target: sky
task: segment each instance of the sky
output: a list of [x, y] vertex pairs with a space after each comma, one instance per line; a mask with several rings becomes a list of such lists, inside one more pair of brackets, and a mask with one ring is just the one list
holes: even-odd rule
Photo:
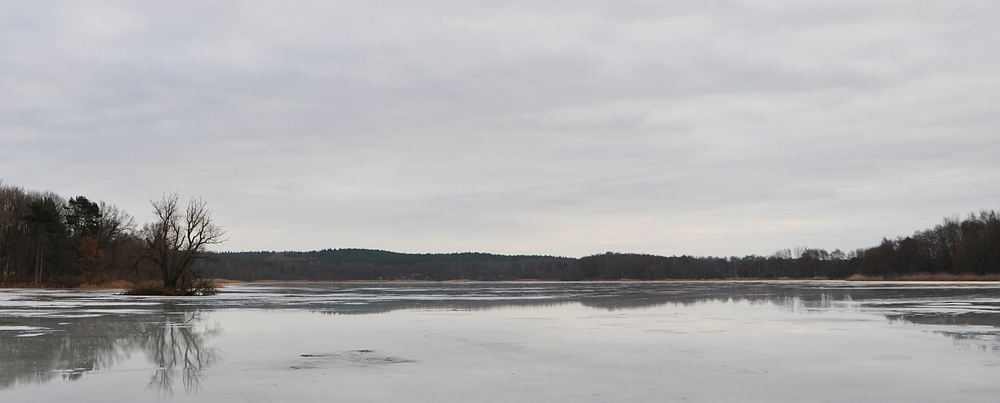
[[84, 2], [0, 1], [0, 181], [5, 185], [106, 201], [134, 215], [139, 223], [152, 221], [150, 202], [170, 193], [206, 200], [216, 222], [229, 230], [228, 241], [215, 250], [307, 250], [356, 247], [420, 253], [472, 251], [581, 257], [608, 251], [677, 255], [718, 256], [769, 255], [780, 249], [799, 247], [852, 250], [937, 225], [944, 218], [1000, 206], [1000, 1], [911, 2], [907, 1], [386, 1], [360, 1], [90, 1]]

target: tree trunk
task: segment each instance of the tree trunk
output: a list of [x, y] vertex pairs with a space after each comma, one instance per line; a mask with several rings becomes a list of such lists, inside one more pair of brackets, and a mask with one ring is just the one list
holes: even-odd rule
[[34, 280], [35, 284], [37, 285], [40, 283], [41, 275], [42, 255], [41, 254], [41, 240], [40, 238], [37, 246], [36, 251], [35, 273]]

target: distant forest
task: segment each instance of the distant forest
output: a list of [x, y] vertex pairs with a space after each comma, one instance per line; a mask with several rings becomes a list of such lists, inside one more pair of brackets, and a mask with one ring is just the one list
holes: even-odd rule
[[308, 252], [244, 252], [216, 253], [201, 264], [201, 272], [208, 277], [248, 281], [265, 280], [315, 280], [338, 281], [363, 280], [468, 280], [491, 281], [516, 280], [558, 280], [565, 281], [600, 280], [731, 279], [823, 278], [842, 279], [857, 275], [889, 279], [918, 275], [1000, 275], [1000, 216], [994, 211], [984, 211], [961, 220], [950, 218], [934, 228], [917, 232], [910, 236], [884, 240], [877, 246], [848, 252], [806, 248], [786, 249], [769, 256], [720, 257], [662, 256], [611, 252], [580, 258], [472, 253], [432, 254], [411, 254], [361, 249], [330, 249]]
[[[194, 264], [201, 277], [249, 281], [270, 280], [312, 280], [335, 281], [374, 280], [469, 280], [492, 281], [519, 280], [610, 280], [831, 278], [842, 279], [857, 275], [888, 279], [919, 275], [1000, 276], [1000, 214], [985, 210], [962, 219], [949, 218], [933, 228], [917, 232], [910, 236], [883, 240], [879, 245], [847, 252], [807, 248], [785, 249], [768, 256], [721, 257], [667, 256], [610, 252], [581, 258], [477, 253], [412, 254], [362, 249], [330, 249], [307, 252], [239, 252], [207, 253]], [[104, 284], [116, 281], [142, 282], [156, 277], [155, 271], [142, 264], [138, 254], [142, 244], [134, 218], [114, 206], [79, 196], [67, 199], [53, 193], [30, 191], [0, 183], [0, 285], [78, 286], [82, 284]]]

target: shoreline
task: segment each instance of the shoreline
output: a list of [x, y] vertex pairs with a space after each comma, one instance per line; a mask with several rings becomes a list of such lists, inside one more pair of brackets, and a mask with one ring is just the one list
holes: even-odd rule
[[[611, 283], [615, 282], [626, 283], [669, 283], [692, 282], [749, 282], [772, 281], [784, 282], [807, 281], [870, 282], [935, 282], [939, 283], [956, 282], [1000, 282], [1000, 275], [958, 275], [945, 273], [935, 274], [923, 273], [925, 274], [908, 275], [891, 278], [857, 275], [842, 279], [832, 279], [823, 277], [803, 278], [730, 278], [708, 279], [663, 279], [651, 280], [629, 279], [603, 280], [580, 280], [570, 281], [539, 279], [494, 280], [409, 280], [405, 279], [389, 280], [262, 280], [248, 281], [228, 279], [208, 279], [214, 288], [222, 288], [233, 285], [250, 284], [369, 284], [373, 283], [396, 284], [443, 283]], [[29, 284], [0, 284], [0, 289], [78, 290], [123, 290], [135, 287], [136, 283], [126, 280], [116, 280], [108, 282], [95, 284], [83, 284], [77, 287], [53, 286]]]

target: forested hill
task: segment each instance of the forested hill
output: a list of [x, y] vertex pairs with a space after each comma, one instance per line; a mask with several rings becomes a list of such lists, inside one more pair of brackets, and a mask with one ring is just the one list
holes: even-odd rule
[[[450, 253], [443, 254], [439, 253], [416, 254], [367, 249], [348, 248], [346, 249], [326, 249], [318, 251], [302, 252], [282, 252], [284, 256], [292, 258], [301, 258], [330, 263], [355, 263], [362, 262], [380, 265], [408, 265], [432, 262], [475, 262], [498, 261], [512, 261], [551, 258], [547, 256], [517, 255], [504, 255], [474, 252]], [[229, 254], [242, 255], [251, 259], [255, 256], [262, 259], [274, 254], [265, 252], [237, 252]]]
[[855, 275], [889, 279], [921, 274], [1000, 276], [1000, 215], [993, 211], [984, 211], [964, 219], [948, 218], [940, 225], [903, 237], [885, 239], [877, 246], [847, 252], [805, 248], [783, 250], [768, 256], [720, 257], [662, 256], [611, 252], [580, 258], [489, 254], [483, 253], [411, 254], [361, 249], [331, 249], [309, 252], [246, 252], [213, 254], [210, 261], [202, 262], [199, 268], [203, 276], [251, 281], [258, 280], [485, 280], [621, 280], [756, 278], [845, 278]]
[[251, 281], [256, 280], [367, 280], [408, 279], [449, 280], [453, 279], [498, 280], [529, 279], [555, 279], [562, 268], [576, 259], [546, 256], [518, 255], [505, 255], [471, 252], [439, 254], [416, 254], [366, 249], [326, 249], [321, 251], [299, 252], [240, 252], [214, 253], [200, 268], [206, 277], [225, 278]]
[[338, 281], [365, 280], [475, 280], [486, 281], [509, 280], [614, 280], [626, 279], [645, 280], [670, 279], [763, 278], [811, 278], [816, 276], [843, 278], [856, 273], [861, 264], [861, 258], [811, 249], [802, 250], [800, 256], [754, 256], [726, 258], [679, 256], [668, 257], [642, 254], [608, 253], [580, 258], [499, 255], [480, 253], [430, 254], [406, 254], [375, 250], [351, 249], [307, 252], [243, 252], [214, 254], [198, 268], [204, 276], [248, 281], [267, 280], [315, 280]]

